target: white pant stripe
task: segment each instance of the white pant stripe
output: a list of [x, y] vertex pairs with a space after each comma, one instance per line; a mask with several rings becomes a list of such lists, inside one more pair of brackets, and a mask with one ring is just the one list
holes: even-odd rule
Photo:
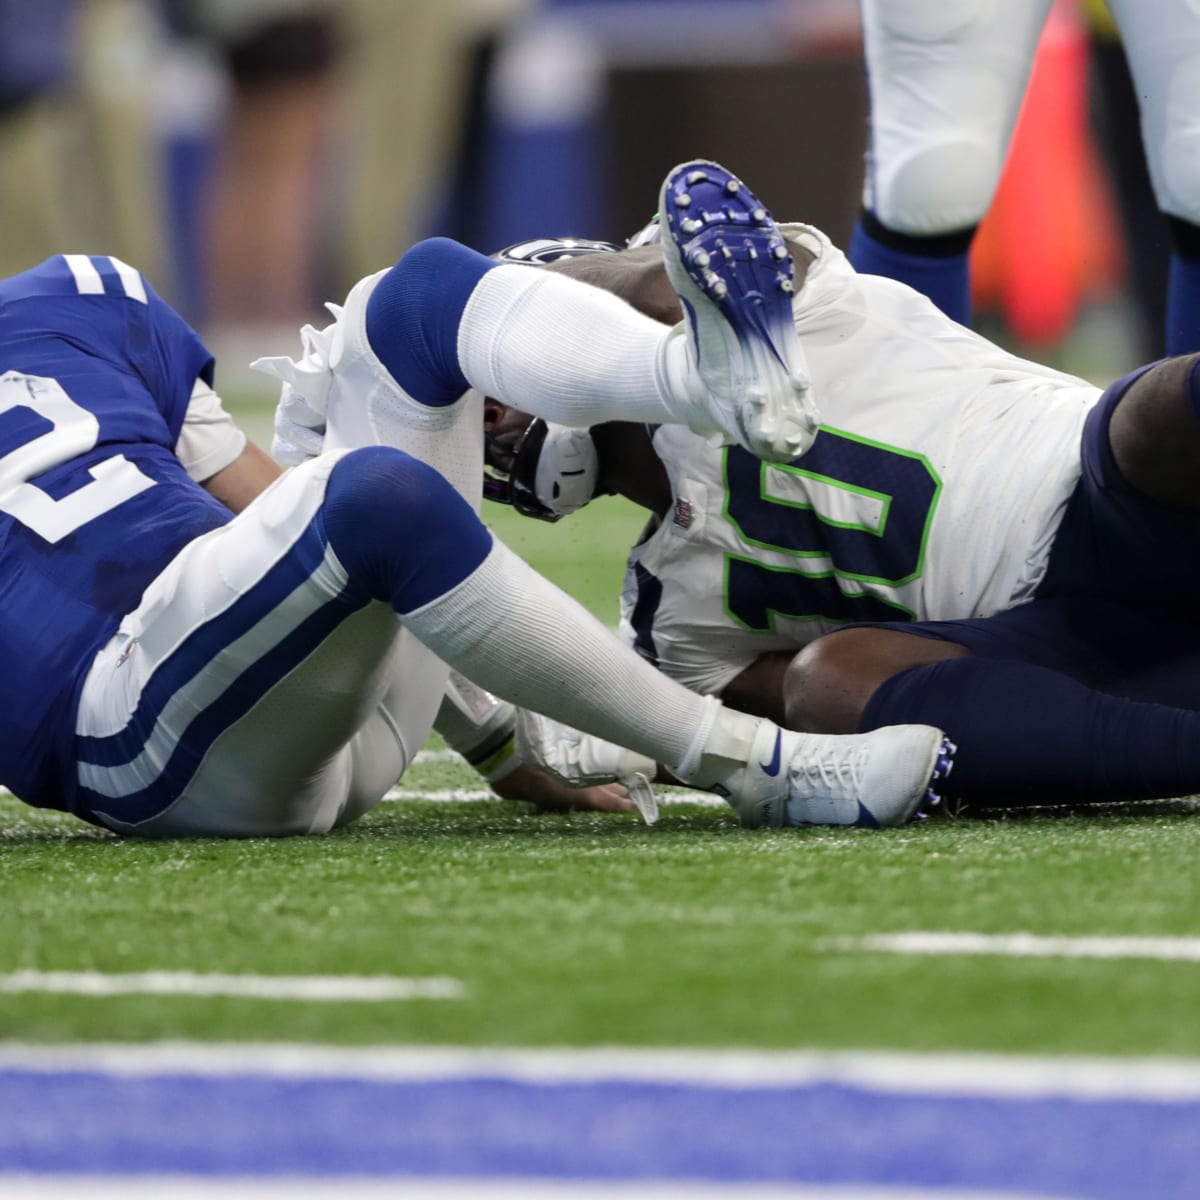
[[[82, 786], [110, 798], [131, 794], [153, 784], [163, 770], [191, 720], [215, 702], [239, 677], [346, 587], [347, 575], [330, 548], [315, 572], [246, 633], [220, 650], [201, 671], [177, 690], [161, 710], [139, 756], [127, 763], [108, 768], [80, 761], [77, 775]], [[158, 663], [145, 663], [145, 650], [135, 644], [127, 668], [148, 679]]]

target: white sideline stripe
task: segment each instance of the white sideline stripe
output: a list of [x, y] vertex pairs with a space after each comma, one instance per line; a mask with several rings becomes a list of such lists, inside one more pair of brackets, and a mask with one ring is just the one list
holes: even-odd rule
[[988, 934], [965, 932], [929, 931], [874, 935], [861, 938], [841, 939], [827, 944], [839, 949], [875, 951], [906, 955], [980, 955], [1012, 957], [1091, 959], [1132, 959], [1191, 962], [1200, 962], [1200, 937], [1081, 936], [1077, 937], [1035, 935], [1030, 933]]
[[47, 1200], [51, 1197], [68, 1197], [72, 1200], [123, 1200], [127, 1197], [180, 1200], [219, 1197], [223, 1200], [261, 1200], [277, 1196], [293, 1200], [363, 1200], [402, 1195], [427, 1197], [431, 1200], [526, 1200], [718, 1200], [729, 1197], [751, 1200], [1008, 1200], [1050, 1200], [1027, 1192], [987, 1192], [880, 1187], [717, 1183], [651, 1183], [628, 1181], [599, 1183], [588, 1180], [490, 1180], [486, 1179], [440, 1180], [395, 1176], [384, 1179], [199, 1179], [174, 1176], [145, 1176], [109, 1178], [60, 1176], [55, 1178], [0, 1175], [5, 1200]]
[[103, 280], [88, 255], [74, 254], [64, 254], [63, 257], [75, 280], [79, 294], [104, 294]]
[[447, 977], [262, 976], [159, 971], [124, 974], [85, 972], [21, 970], [0, 976], [0, 992], [69, 994], [96, 997], [121, 996], [134, 994], [202, 997], [220, 997], [327, 1002], [373, 1002], [419, 999], [459, 999], [466, 993], [461, 981]]
[[361, 1048], [281, 1043], [30, 1044], [0, 1041], [0, 1070], [57, 1073], [83, 1070], [122, 1076], [191, 1074], [203, 1077], [251, 1076], [406, 1081], [502, 1079], [535, 1084], [623, 1081], [675, 1083], [721, 1088], [792, 1088], [828, 1083], [893, 1094], [1137, 1099], [1200, 1102], [1200, 1059], [1044, 1057], [976, 1054], [928, 1054], [862, 1051], [835, 1052], [645, 1049], [614, 1046], [579, 1049], [521, 1049], [403, 1046]]

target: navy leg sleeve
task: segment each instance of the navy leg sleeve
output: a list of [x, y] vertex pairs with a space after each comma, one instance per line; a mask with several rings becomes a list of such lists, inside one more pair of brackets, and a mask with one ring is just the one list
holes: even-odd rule
[[372, 598], [388, 601], [399, 614], [410, 612], [445, 594], [474, 572], [492, 548], [492, 538], [470, 506], [435, 469], [403, 452], [389, 447], [368, 447], [348, 453], [333, 469], [327, 487], [323, 514], [327, 538], [354, 585]]
[[969, 802], [994, 805], [1141, 800], [1200, 794], [1200, 712], [1127, 699], [1091, 689], [1062, 673], [1023, 662], [962, 658], [908, 669], [885, 682], [868, 703], [860, 726], [864, 730], [897, 723], [928, 723], [942, 728], [959, 746], [947, 791]]
[[464, 309], [478, 281], [497, 263], [449, 239], [435, 238], [418, 243], [378, 282], [367, 303], [366, 336], [374, 352], [403, 389], [417, 401], [434, 407], [452, 403], [470, 387], [460, 367], [457, 352], [458, 331]]

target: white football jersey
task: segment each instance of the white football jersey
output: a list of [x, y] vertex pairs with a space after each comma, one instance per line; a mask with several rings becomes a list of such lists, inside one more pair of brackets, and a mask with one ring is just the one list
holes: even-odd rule
[[674, 425], [658, 427], [653, 443], [670, 476], [676, 507], [653, 535], [630, 554], [622, 602], [622, 633], [671, 677], [698, 691], [716, 693], [763, 652], [798, 647], [851, 621], [948, 619], [986, 615], [1029, 598], [1045, 572], [1051, 542], [1079, 474], [1082, 422], [1102, 392], [1078, 378], [1020, 359], [947, 318], [924, 296], [889, 279], [857, 274], [822, 233], [805, 225], [784, 226], [789, 239], [818, 254], [795, 301], [796, 321], [822, 417], [821, 432], [809, 453], [787, 466], [765, 464], [738, 447], [721, 446]]

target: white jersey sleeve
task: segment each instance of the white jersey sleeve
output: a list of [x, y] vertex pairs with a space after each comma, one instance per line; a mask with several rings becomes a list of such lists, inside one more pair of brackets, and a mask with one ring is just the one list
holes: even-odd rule
[[247, 438], [224, 407], [218, 394], [202, 380], [196, 379], [174, 450], [191, 479], [203, 482], [234, 462], [246, 447]]
[[674, 678], [696, 690], [715, 693], [765, 651], [794, 649], [848, 622], [965, 618], [986, 615], [1029, 598], [1044, 573], [1050, 545], [1080, 472], [1081, 425], [1101, 391], [1074, 377], [1019, 359], [945, 317], [927, 298], [892, 280], [857, 274], [819, 230], [786, 225], [787, 236], [818, 255], [796, 300], [796, 319], [822, 418], [821, 432], [809, 454], [784, 467], [762, 463], [739, 448], [715, 445], [678, 426], [661, 426], [653, 437], [677, 498], [673, 512], [631, 556], [623, 595], [622, 628], [626, 638]]

